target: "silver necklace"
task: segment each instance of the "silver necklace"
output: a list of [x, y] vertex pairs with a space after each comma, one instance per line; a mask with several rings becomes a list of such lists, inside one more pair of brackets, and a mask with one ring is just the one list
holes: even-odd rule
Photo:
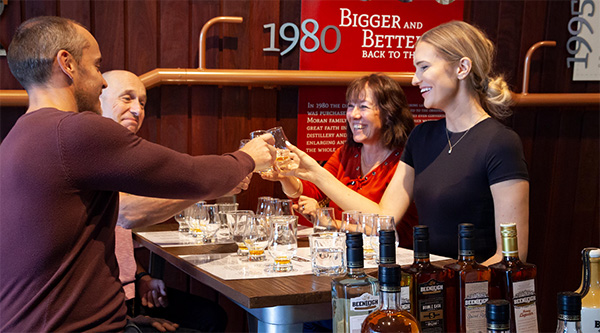
[[474, 125], [469, 128], [454, 144], [453, 146], [452, 143], [451, 143], [447, 127], [446, 126], [445, 131], [447, 138], [449, 147], [448, 154], [451, 154], [452, 150], [467, 134], [470, 130], [472, 128], [483, 118], [487, 116], [485, 115], [484, 115], [477, 120]]

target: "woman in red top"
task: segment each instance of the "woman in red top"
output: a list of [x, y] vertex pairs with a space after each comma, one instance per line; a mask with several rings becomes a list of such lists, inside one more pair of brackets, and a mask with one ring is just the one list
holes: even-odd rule
[[[345, 185], [369, 199], [379, 202], [394, 173], [409, 134], [414, 127], [414, 122], [404, 93], [399, 84], [384, 74], [372, 74], [360, 78], [352, 82], [346, 91], [347, 109], [347, 142], [336, 150], [324, 167]], [[334, 202], [330, 202], [323, 192], [312, 183], [293, 177], [286, 177], [276, 174], [272, 176], [263, 175], [263, 179], [280, 181], [284, 192], [291, 198], [298, 198], [298, 211], [305, 215], [314, 216], [316, 209], [327, 204], [335, 209], [337, 219], [341, 218], [342, 211]], [[417, 225], [416, 209], [411, 206], [401, 221], [396, 221], [401, 246], [410, 248], [412, 244], [412, 226]]]

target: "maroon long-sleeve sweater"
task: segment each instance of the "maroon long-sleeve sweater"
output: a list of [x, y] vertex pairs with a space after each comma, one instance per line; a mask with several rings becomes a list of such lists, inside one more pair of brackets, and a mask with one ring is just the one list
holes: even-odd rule
[[119, 331], [126, 325], [126, 312], [114, 251], [114, 231], [118, 209], [118, 191], [154, 197], [187, 198], [219, 197], [235, 187], [254, 167], [254, 162], [247, 154], [240, 152], [218, 156], [203, 156], [191, 157], [141, 139], [113, 121], [89, 112], [77, 113], [47, 108], [25, 114], [17, 122], [0, 146], [0, 332], [77, 331]]

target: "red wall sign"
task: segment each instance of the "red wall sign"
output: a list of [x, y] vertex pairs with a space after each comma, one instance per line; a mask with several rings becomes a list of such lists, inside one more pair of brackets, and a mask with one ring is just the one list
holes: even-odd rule
[[[440, 24], [453, 20], [462, 20], [464, 4], [462, 0], [418, 0], [407, 2], [397, 0], [345, 1], [317, 0], [303, 0], [300, 27], [286, 23], [280, 27], [280, 37], [292, 43], [289, 47], [298, 45], [301, 49], [300, 58], [300, 70], [400, 72], [414, 71], [412, 56], [416, 42], [424, 32]], [[345, 142], [345, 113], [345, 87], [299, 87], [298, 146], [317, 160], [327, 160], [333, 151]], [[424, 108], [420, 94], [415, 88], [404, 87], [416, 123], [444, 116], [439, 110], [432, 112]]]

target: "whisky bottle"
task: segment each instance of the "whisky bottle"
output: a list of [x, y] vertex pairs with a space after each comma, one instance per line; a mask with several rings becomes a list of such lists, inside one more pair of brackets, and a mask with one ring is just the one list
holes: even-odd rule
[[517, 235], [516, 224], [501, 224], [502, 249], [503, 259], [499, 262], [489, 266], [491, 270], [490, 293], [490, 298], [495, 299], [506, 299], [510, 304], [512, 316], [511, 315], [510, 328], [511, 332], [523, 333], [538, 332], [537, 312], [535, 282], [537, 270], [535, 265], [523, 262], [519, 259], [517, 241]]
[[480, 264], [475, 261], [475, 254], [473, 248], [474, 225], [465, 223], [459, 225], [459, 246], [458, 261], [444, 266], [447, 272], [446, 295], [446, 327], [448, 331], [457, 332], [482, 332], [486, 331], [485, 304], [488, 300], [489, 290], [490, 272], [489, 268]]
[[360, 332], [362, 323], [367, 316], [377, 308], [379, 302], [378, 289], [378, 282], [376, 278], [367, 275], [364, 271], [363, 242], [362, 233], [354, 232], [346, 233], [347, 257], [347, 274], [341, 277], [335, 278], [331, 281], [332, 289], [333, 332]]
[[507, 300], [501, 299], [496, 299], [494, 300], [489, 300], [486, 304], [486, 310], [487, 332], [490, 333], [510, 333], [510, 304]]
[[[396, 230], [381, 230], [379, 236], [379, 264], [396, 264]], [[403, 270], [402, 270], [400, 283], [401, 287], [401, 305], [403, 310], [411, 311], [413, 301], [411, 293], [412, 286], [411, 281], [411, 275]]]
[[379, 286], [380, 290], [379, 297], [379, 305], [376, 310], [366, 317], [363, 323], [361, 332], [365, 333], [384, 332], [419, 332], [419, 325], [415, 318], [407, 311], [401, 309], [400, 291], [401, 267], [396, 264], [381, 264], [379, 267]]
[[580, 288], [576, 291], [581, 294], [581, 301], [582, 305], [581, 314], [581, 328], [583, 333], [592, 332], [600, 332], [600, 249], [596, 248], [585, 248], [582, 252], [582, 259], [583, 263], [582, 268], [582, 282]]
[[402, 269], [409, 273], [414, 286], [412, 289], [412, 297], [414, 306], [412, 313], [419, 322], [422, 332], [426, 333], [431, 332], [446, 332], [444, 316], [445, 293], [444, 286], [445, 285], [447, 272], [441, 267], [436, 266], [430, 263], [429, 240], [429, 236], [428, 227], [423, 225], [413, 226], [413, 237], [414, 263]]
[[558, 321], [557, 324], [556, 333], [581, 333], [581, 295], [573, 292], [559, 292], [557, 298]]

